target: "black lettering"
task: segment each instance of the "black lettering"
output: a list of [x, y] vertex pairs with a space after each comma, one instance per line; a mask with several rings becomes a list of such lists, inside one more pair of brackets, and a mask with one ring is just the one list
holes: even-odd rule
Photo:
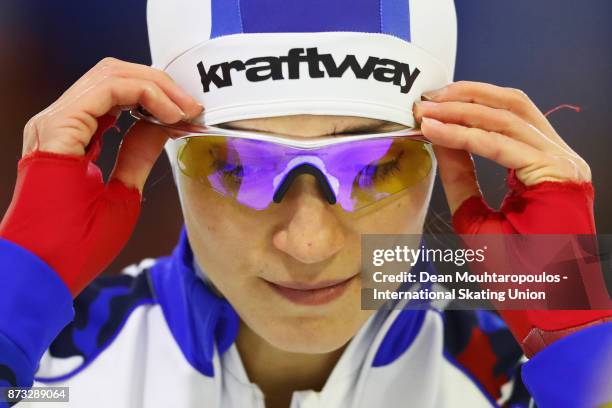
[[224, 65], [228, 63], [211, 65], [207, 72], [205, 68], [203, 62], [199, 62], [197, 66], [201, 79], [202, 86], [204, 92], [209, 92], [211, 83], [214, 83], [218, 88], [231, 85], [231, 77], [227, 77], [224, 72], [221, 78], [217, 73], [217, 71], [221, 65]]
[[358, 79], [366, 79], [370, 77], [379, 59], [375, 57], [369, 57], [364, 66], [361, 66], [357, 60], [355, 55], [347, 55], [340, 65], [336, 65], [335, 61], [330, 54], [325, 54], [320, 56], [321, 59], [330, 77], [335, 77], [335, 78], [343, 76], [346, 71], [350, 68]]
[[[417, 68], [414, 69], [412, 73], [410, 73], [410, 69], [408, 64], [402, 64], [401, 74], [394, 79], [394, 85], [400, 86], [400, 93], [408, 93], [412, 87], [415, 81], [419, 75], [421, 71]], [[404, 84], [401, 83], [403, 77], [405, 80]]]
[[[236, 61], [233, 61], [228, 64], [227, 63], [223, 65], [223, 69], [224, 75], [226, 75], [231, 78], [231, 73], [229, 72], [233, 69], [237, 71], [241, 71], [245, 70], [245, 64], [244, 62], [239, 60], [234, 60]], [[230, 82], [231, 84], [231, 80], [230, 78]]]
[[304, 49], [302, 48], [293, 48], [295, 49], [290, 49], [286, 58], [281, 58], [282, 62], [287, 61], [288, 69], [288, 79], [299, 79], [300, 73], [299, 65], [302, 61], [306, 61], [305, 55], [303, 55]]
[[343, 76], [348, 70], [352, 71], [356, 78], [367, 79], [373, 76], [374, 80], [387, 83], [400, 87], [400, 92], [405, 94], [409, 92], [420, 73], [418, 67], [411, 71], [408, 64], [389, 59], [381, 59], [370, 56], [362, 66], [354, 55], [347, 55], [338, 66], [332, 54], [319, 54], [318, 48], [293, 48], [289, 50], [286, 56], [272, 56], [252, 58], [245, 62], [238, 60], [211, 65], [207, 71], [202, 60], [197, 65], [204, 92], [209, 92], [212, 84], [218, 88], [232, 86], [232, 70], [245, 72], [246, 79], [251, 82], [259, 82], [271, 79], [276, 80], [285, 79], [283, 71], [283, 63], [287, 64], [288, 79], [300, 79], [300, 64], [304, 62], [308, 63], [308, 74], [310, 78], [324, 78], [326, 73], [331, 78], [338, 78]]
[[411, 74], [409, 65], [404, 63], [400, 63], [396, 61], [388, 59], [380, 59], [378, 64], [390, 66], [394, 68], [380, 67], [376, 68], [374, 72], [374, 78], [379, 81], [384, 82], [393, 82], [393, 84], [400, 87], [400, 93], [408, 93], [413, 85], [416, 79], [420, 73], [420, 69], [415, 69]]
[[318, 54], [318, 50], [315, 46], [314, 48], [308, 48], [306, 51], [307, 58], [309, 70], [309, 76], [312, 78], [322, 78], [325, 76], [325, 72], [320, 68], [320, 55]]
[[[383, 66], [378, 67], [374, 70], [373, 75], [374, 79], [381, 82], [393, 82], [398, 74], [401, 75], [398, 65], [403, 65], [395, 61], [387, 59], [380, 59], [378, 64]], [[392, 68], [386, 67], [390, 65]]]
[[[219, 64], [212, 64], [207, 72], [202, 61], [197, 64], [197, 66], [203, 87], [203, 92], [209, 92], [211, 83], [220, 88], [232, 85], [231, 68], [240, 71], [245, 69], [244, 62], [238, 60], [230, 62], [231, 63], [226, 62]], [[222, 76], [217, 75], [217, 70], [221, 67]]]
[[260, 82], [268, 79], [279, 80], [283, 79], [282, 65], [280, 59], [276, 57], [261, 57], [249, 59], [245, 62], [245, 66], [254, 65], [260, 65], [246, 69], [246, 79], [252, 82]]

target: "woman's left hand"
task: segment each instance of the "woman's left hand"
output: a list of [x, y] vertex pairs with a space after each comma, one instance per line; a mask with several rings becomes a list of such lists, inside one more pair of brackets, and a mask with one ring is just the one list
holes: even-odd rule
[[414, 113], [416, 121], [421, 123], [422, 132], [434, 145], [434, 150], [439, 162], [439, 171], [452, 214], [469, 197], [482, 195], [478, 185], [471, 153], [494, 161], [507, 168], [515, 170], [515, 176], [526, 186], [532, 186], [545, 181], [562, 181], [591, 182], [591, 172], [587, 163], [563, 141], [544, 115], [523, 91], [484, 83], [461, 81], [423, 95], [424, 100], [415, 104]]
[[[415, 104], [414, 113], [425, 137], [431, 141], [438, 161], [439, 173], [451, 211], [454, 230], [459, 234], [596, 234], [593, 207], [594, 194], [589, 165], [564, 142], [541, 112], [522, 91], [477, 82], [456, 82], [436, 91], [424, 94], [426, 100]], [[553, 342], [571, 333], [594, 324], [612, 320], [612, 310], [499, 310], [526, 355], [530, 357]], [[472, 154], [492, 160], [510, 170], [508, 181], [510, 189], [499, 210], [493, 210], [487, 204], [478, 185]], [[591, 295], [606, 298], [605, 284], [602, 278], [600, 283], [584, 287]]]

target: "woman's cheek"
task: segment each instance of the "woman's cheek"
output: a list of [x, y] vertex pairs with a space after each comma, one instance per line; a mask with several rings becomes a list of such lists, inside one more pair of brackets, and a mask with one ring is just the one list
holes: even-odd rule
[[[199, 265], [218, 288], [223, 292], [240, 283], [240, 275], [247, 274], [250, 269], [247, 264], [257, 242], [261, 242], [261, 238], [257, 236], [262, 231], [254, 226], [252, 222], [246, 222], [237, 205], [214, 191], [187, 181], [182, 185], [183, 201], [183, 212], [188, 233], [190, 244]], [[231, 279], [226, 278], [231, 275]]]
[[[207, 248], [213, 245], [221, 247], [235, 248], [246, 242], [256, 234], [261, 230], [260, 225], [264, 221], [257, 214], [255, 210], [239, 205], [234, 199], [226, 197], [207, 187], [187, 177], [181, 177], [180, 184], [180, 190], [182, 194], [183, 211], [188, 229], [197, 229]], [[198, 244], [203, 242], [198, 241], [191, 244]]]
[[428, 178], [417, 185], [404, 191], [389, 199], [373, 204], [368, 208], [361, 210], [361, 214], [356, 213], [352, 223], [358, 235], [365, 234], [421, 234], [424, 222], [427, 212], [429, 201], [431, 195], [432, 179]]

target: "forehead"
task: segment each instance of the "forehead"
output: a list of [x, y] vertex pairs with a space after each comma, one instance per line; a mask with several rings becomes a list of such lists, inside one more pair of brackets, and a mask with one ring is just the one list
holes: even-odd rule
[[222, 127], [245, 130], [251, 130], [282, 134], [290, 136], [303, 137], [313, 137], [346, 133], [375, 133], [386, 132], [406, 128], [404, 126], [391, 122], [381, 120], [349, 116], [317, 115], [293, 115], [289, 116], [283, 116], [241, 120], [224, 123]]

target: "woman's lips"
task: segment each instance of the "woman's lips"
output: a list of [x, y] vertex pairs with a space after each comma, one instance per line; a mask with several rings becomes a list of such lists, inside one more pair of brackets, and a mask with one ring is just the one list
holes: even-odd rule
[[296, 304], [313, 306], [326, 304], [336, 299], [342, 295], [350, 283], [357, 275], [355, 275], [347, 279], [342, 280], [324, 281], [314, 284], [310, 284], [295, 282], [277, 282], [275, 283], [265, 280], [276, 292], [291, 302]]

